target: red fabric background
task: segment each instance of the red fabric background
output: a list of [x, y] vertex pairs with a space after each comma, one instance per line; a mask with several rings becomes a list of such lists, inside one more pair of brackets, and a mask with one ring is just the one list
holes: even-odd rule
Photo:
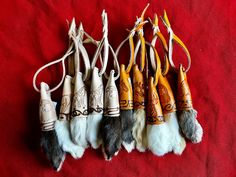
[[[204, 129], [203, 141], [195, 146], [189, 142], [182, 156], [170, 154], [160, 157], [154, 156], [151, 152], [141, 153], [134, 151], [129, 154], [123, 149], [111, 162], [104, 161], [101, 151], [87, 150], [82, 159], [75, 160], [68, 155], [61, 171], [57, 173], [51, 169], [39, 146], [40, 131], [38, 117], [39, 94], [32, 89], [32, 78], [34, 73], [40, 66], [61, 56], [66, 49], [68, 43], [66, 19], [70, 20], [75, 15], [77, 24], [82, 20], [85, 30], [97, 39], [102, 36], [101, 21], [101, 13], [103, 8], [108, 12], [109, 28], [109, 41], [115, 48], [128, 33], [125, 29], [133, 27], [136, 15], [139, 15], [148, 1], [135, 1], [103, 0], [59, 1], [45, 0], [41, 1], [1, 0], [0, 5], [0, 81], [1, 85], [0, 90], [1, 95], [0, 108], [1, 118], [0, 131], [0, 176], [21, 176], [25, 177], [62, 176], [121, 176], [139, 176], [146, 177], [157, 176], [196, 177], [213, 176], [225, 177], [236, 176], [235, 166], [236, 162], [236, 133], [235, 129], [236, 121], [235, 106], [236, 100], [235, 87], [236, 29], [235, 15], [236, 7], [232, 0], [204, 0], [192, 1], [186, 0], [152, 1], [146, 15], [152, 17], [155, 11], [161, 16], [165, 7], [174, 31], [187, 45], [192, 57], [192, 66], [188, 76], [194, 104], [199, 113], [198, 118]], [[40, 78], [44, 77], [51, 86], [60, 80], [56, 71], [61, 72], [60, 66], [56, 66], [51, 72], [47, 70]], [[52, 95], [54, 100], [60, 100], [61, 89]], [[126, 62], [124, 57], [122, 62]]]

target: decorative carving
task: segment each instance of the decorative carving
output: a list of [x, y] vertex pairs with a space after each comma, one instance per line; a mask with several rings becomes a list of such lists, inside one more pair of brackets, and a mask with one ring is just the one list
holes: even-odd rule
[[89, 104], [89, 111], [92, 112], [102, 113], [103, 111], [103, 107], [101, 107], [103, 104], [103, 86], [102, 84], [100, 85], [95, 89], [94, 90], [92, 89], [90, 93]]
[[177, 106], [178, 110], [188, 110], [192, 109], [193, 105], [192, 107], [192, 101], [191, 94], [187, 80], [187, 78], [186, 74], [182, 69], [181, 67], [180, 69], [178, 79], [178, 87], [177, 102]]
[[147, 120], [148, 124], [159, 124], [164, 123], [164, 119], [161, 106], [160, 103], [158, 94], [156, 88], [157, 87], [153, 85], [153, 77], [150, 77], [149, 79], [148, 90], [149, 88], [148, 95], [148, 101], [147, 110], [148, 108], [147, 115]]

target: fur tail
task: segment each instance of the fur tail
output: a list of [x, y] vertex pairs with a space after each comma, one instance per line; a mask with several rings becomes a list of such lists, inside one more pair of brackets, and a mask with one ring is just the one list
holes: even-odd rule
[[100, 133], [100, 128], [103, 115], [101, 114], [90, 114], [87, 119], [87, 123], [86, 138], [89, 143], [90, 143], [93, 149], [97, 149], [102, 143], [102, 141]]
[[59, 143], [62, 148], [65, 152], [67, 152], [71, 154], [73, 158], [78, 159], [76, 158], [81, 158], [84, 152], [84, 148], [83, 148], [80, 146], [73, 143], [70, 136], [69, 127], [69, 121], [65, 120], [57, 120], [55, 125], [55, 129], [57, 134]]
[[86, 139], [86, 117], [84, 117], [80, 118], [82, 117], [77, 118], [79, 117], [76, 117], [72, 118], [70, 122], [70, 126], [71, 136], [74, 143], [84, 148], [87, 148], [88, 145]]
[[134, 149], [135, 145], [134, 139], [132, 134], [132, 130], [134, 125], [133, 110], [121, 110], [121, 114], [120, 115], [121, 119], [122, 133], [122, 138], [123, 142], [122, 143], [125, 149], [129, 152], [130, 152]]
[[187, 138], [193, 142], [191, 143], [197, 143], [201, 142], [203, 134], [203, 130], [201, 126], [198, 122], [196, 118], [197, 116], [197, 112], [194, 109], [190, 110], [187, 111], [185, 110], [183, 111], [179, 111], [179, 115], [178, 113], [180, 126], [181, 128], [183, 133], [186, 137]]
[[147, 146], [146, 141], [146, 124], [145, 120], [146, 120], [145, 116], [146, 114], [144, 109], [136, 109], [138, 110], [134, 110], [134, 114], [133, 116], [135, 121], [134, 126], [132, 132], [132, 134], [134, 138], [136, 143], [136, 147], [140, 152], [144, 152], [145, 151]]

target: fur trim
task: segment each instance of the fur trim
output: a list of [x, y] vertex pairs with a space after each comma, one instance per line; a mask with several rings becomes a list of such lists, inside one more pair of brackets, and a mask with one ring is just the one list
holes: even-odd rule
[[58, 141], [57, 135], [54, 129], [50, 131], [42, 131], [42, 133], [40, 143], [43, 150], [53, 167], [56, 171], [58, 171], [60, 170], [65, 158], [65, 154], [63, 150], [61, 148]]
[[172, 112], [172, 113], [165, 114], [164, 117], [167, 125], [168, 125], [170, 132], [171, 130], [172, 137], [171, 139], [174, 153], [180, 155], [181, 155], [184, 150], [186, 146], [186, 144], [185, 140], [182, 136], [180, 132], [180, 130], [179, 125], [177, 120], [177, 116], [176, 112]]
[[67, 152], [71, 154], [73, 158], [78, 159], [76, 158], [81, 158], [84, 153], [84, 148], [73, 143], [70, 136], [69, 127], [69, 121], [65, 120], [57, 120], [55, 125], [55, 129], [57, 134], [59, 143], [62, 148], [65, 152]]
[[146, 121], [145, 123], [146, 118], [146, 114], [144, 109], [136, 109], [138, 110], [134, 110], [134, 115], [133, 115], [135, 122], [134, 121], [134, 126], [132, 132], [132, 134], [134, 138], [136, 143], [136, 147], [138, 151], [143, 152], [145, 151], [147, 147], [146, 132]]
[[203, 130], [201, 126], [198, 122], [196, 118], [197, 116], [197, 111], [193, 109], [191, 110], [189, 110], [179, 111], [178, 114], [180, 126], [182, 130], [183, 133], [186, 137], [187, 138], [193, 142], [191, 143], [197, 143], [201, 142], [203, 134]]
[[71, 119], [70, 123], [70, 127], [71, 135], [73, 142], [80, 146], [84, 147], [82, 148], [87, 148], [88, 145], [86, 139], [86, 117], [75, 117]]
[[172, 146], [170, 138], [171, 138], [171, 134], [168, 127], [166, 123], [161, 123], [163, 124], [155, 125], [147, 125], [147, 135], [148, 147], [152, 152], [154, 154], [158, 156], [162, 156], [167, 153], [172, 151]]
[[125, 149], [129, 152], [130, 152], [135, 148], [135, 144], [134, 139], [132, 133], [132, 131], [134, 124], [135, 121], [133, 117], [133, 110], [121, 110], [120, 116], [121, 118], [122, 135], [122, 143]]
[[101, 114], [90, 114], [87, 119], [87, 123], [86, 138], [89, 143], [90, 143], [93, 149], [97, 149], [102, 143], [102, 141], [100, 133], [100, 128], [103, 115]]
[[111, 160], [112, 157], [118, 152], [121, 147], [121, 126], [120, 117], [110, 117], [104, 116], [102, 120], [101, 129], [101, 133], [103, 141], [103, 153], [106, 160]]

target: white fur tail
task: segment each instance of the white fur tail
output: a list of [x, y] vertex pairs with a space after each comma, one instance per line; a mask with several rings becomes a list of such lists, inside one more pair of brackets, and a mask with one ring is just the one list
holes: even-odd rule
[[186, 144], [185, 140], [182, 136], [180, 132], [180, 130], [179, 125], [177, 120], [177, 116], [176, 112], [172, 112], [164, 115], [165, 119], [166, 122], [168, 126], [171, 133], [172, 138], [171, 139], [172, 144], [173, 152], [178, 155], [181, 155], [184, 150], [186, 146]]
[[70, 136], [69, 127], [69, 122], [66, 120], [57, 120], [55, 125], [55, 129], [57, 134], [59, 143], [62, 149], [66, 152], [70, 153], [73, 157], [73, 158], [78, 159], [76, 158], [81, 158], [84, 152], [84, 148], [83, 148], [80, 146], [73, 143]]
[[87, 148], [88, 145], [86, 139], [86, 117], [75, 117], [71, 119], [70, 123], [70, 127], [71, 135], [73, 142], [80, 146], [84, 147], [82, 148]]
[[172, 149], [172, 148], [170, 132], [166, 123], [161, 123], [163, 124], [155, 125], [147, 125], [147, 137], [148, 147], [153, 153], [154, 154], [158, 156], [162, 156], [167, 153], [173, 150]]
[[87, 119], [87, 125], [86, 138], [87, 140], [91, 145], [93, 149], [97, 149], [102, 143], [101, 135], [99, 133], [100, 126], [103, 115], [101, 114], [90, 114]]

